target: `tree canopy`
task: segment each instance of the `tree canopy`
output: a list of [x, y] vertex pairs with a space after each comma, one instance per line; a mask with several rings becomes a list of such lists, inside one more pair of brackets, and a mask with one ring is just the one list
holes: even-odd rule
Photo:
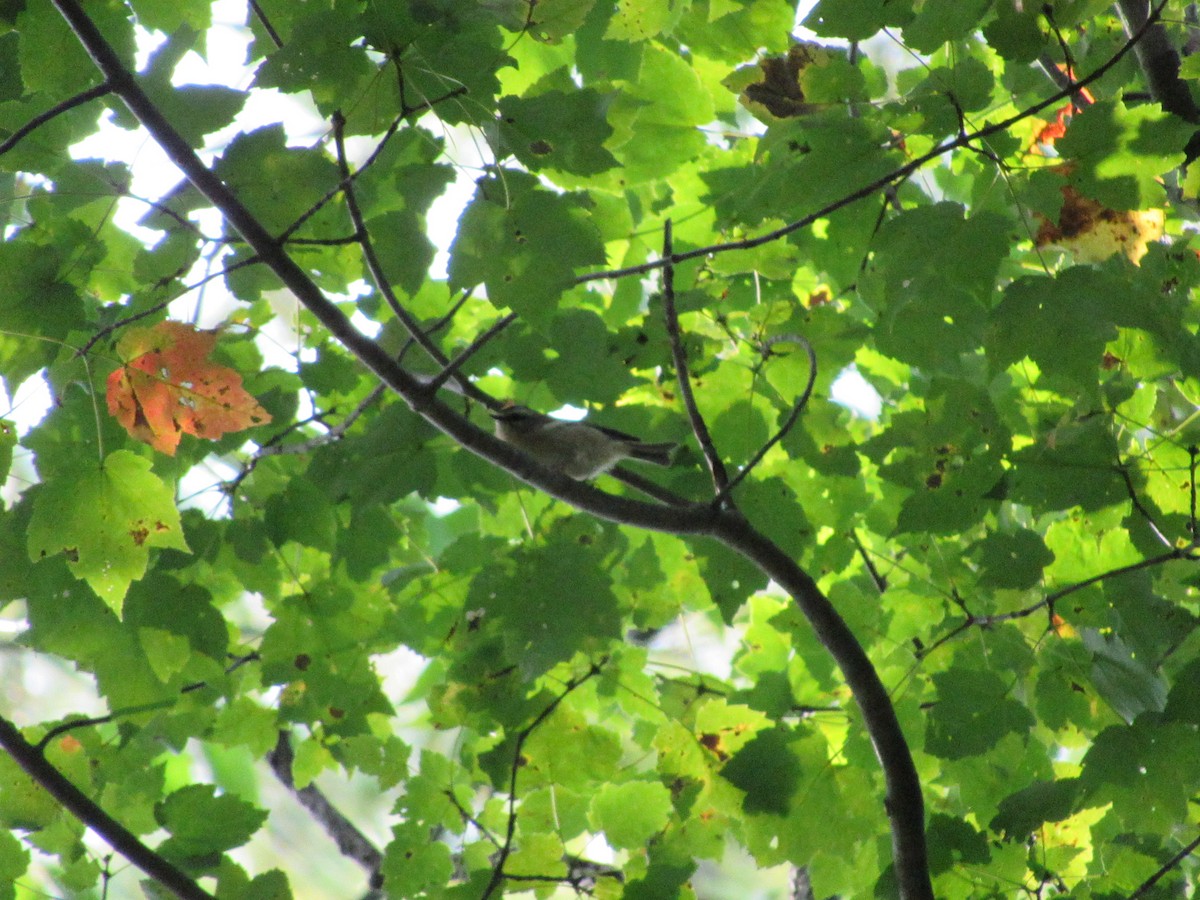
[[[323, 897], [624, 897], [1183, 898], [1200, 875], [1200, 549], [1196, 483], [1200, 441], [1200, 251], [1200, 112], [1193, 99], [1200, 26], [1190, 3], [976, 0], [630, 0], [253, 0], [247, 5], [206, 0], [16, 1], [0, 8], [0, 377], [13, 406], [0, 421], [0, 587], [7, 682], [0, 718], [0, 896]], [[680, 445], [671, 468], [625, 467], [586, 483], [552, 471], [493, 435], [490, 414], [509, 401]], [[69, 671], [67, 711], [39, 705], [36, 666]], [[232, 46], [245, 46], [240, 81], [198, 75]], [[270, 842], [300, 817], [311, 829], [289, 849]], [[148, 171], [170, 166], [175, 186], [143, 194]]]

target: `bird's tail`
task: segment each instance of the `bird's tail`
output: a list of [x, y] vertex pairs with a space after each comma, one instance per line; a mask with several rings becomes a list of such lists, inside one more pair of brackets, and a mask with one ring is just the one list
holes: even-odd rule
[[675, 443], [655, 443], [639, 442], [630, 446], [632, 458], [665, 467], [671, 465], [673, 456], [677, 448]]

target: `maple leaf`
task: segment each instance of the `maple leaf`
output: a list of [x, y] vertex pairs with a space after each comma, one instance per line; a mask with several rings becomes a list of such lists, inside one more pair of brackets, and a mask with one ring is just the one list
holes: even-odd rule
[[200, 330], [186, 323], [164, 321], [150, 328], [129, 330], [116, 345], [119, 355], [127, 361], [110, 374], [107, 383], [108, 410], [132, 436], [169, 455], [173, 456], [183, 434], [215, 440], [229, 433], [269, 422], [271, 417], [242, 386], [242, 378], [236, 371], [208, 360], [216, 342], [217, 332]]
[[1057, 224], [1039, 215], [1041, 223], [1035, 239], [1036, 247], [1057, 246], [1070, 252], [1079, 263], [1101, 262], [1119, 252], [1136, 264], [1146, 254], [1149, 244], [1161, 237], [1164, 231], [1164, 215], [1162, 209], [1136, 210], [1113, 210], [1083, 195], [1071, 185], [1061, 187], [1064, 200]]

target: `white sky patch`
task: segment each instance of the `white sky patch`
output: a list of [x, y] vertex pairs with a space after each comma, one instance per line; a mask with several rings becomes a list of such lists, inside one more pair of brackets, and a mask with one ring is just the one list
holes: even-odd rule
[[853, 364], [842, 370], [831, 387], [831, 399], [836, 403], [867, 419], [876, 420], [881, 415], [882, 401], [880, 395], [863, 377]]

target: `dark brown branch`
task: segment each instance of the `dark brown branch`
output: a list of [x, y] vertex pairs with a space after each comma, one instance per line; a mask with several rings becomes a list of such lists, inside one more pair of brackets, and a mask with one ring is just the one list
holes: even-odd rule
[[106, 82], [100, 85], [87, 89], [60, 103], [48, 110], [32, 118], [0, 144], [0, 156], [11, 150], [25, 137], [42, 125], [50, 121], [54, 118], [76, 107], [113, 92], [113, 87]]
[[1069, 86], [1001, 121], [946, 141], [887, 174], [808, 215], [762, 235], [737, 241], [715, 244], [674, 255], [668, 260], [661, 259], [634, 266], [585, 274], [574, 279], [573, 285], [604, 279], [613, 279], [643, 274], [674, 264], [723, 252], [753, 248], [775, 241], [859, 201], [911, 175], [927, 164], [954, 150], [968, 147], [972, 143], [1004, 131], [1068, 97], [1102, 77], [1132, 50], [1157, 20], [1167, 0], [1160, 0], [1143, 26], [1135, 31], [1115, 54], [1086, 77], [1071, 82]]
[[921, 784], [910, 750], [889, 695], [876, 670], [852, 631], [812, 578], [779, 547], [743, 520], [739, 522], [730, 514], [722, 517], [715, 535], [726, 546], [752, 560], [793, 597], [824, 647], [836, 660], [860, 710], [882, 768], [886, 786], [885, 807], [890, 825], [895, 873], [901, 897], [907, 900], [933, 900], [926, 848], [924, 806]]
[[682, 340], [675, 300], [674, 279], [672, 221], [668, 218], [664, 223], [663, 258], [666, 262], [663, 268], [662, 283], [665, 327], [669, 338], [679, 392], [685, 406], [693, 433], [700, 446], [710, 472], [714, 488], [718, 496], [725, 494], [728, 481], [726, 469], [713, 443], [705, 421], [700, 413], [694, 397], [685, 349]]
[[181, 870], [145, 845], [133, 834], [84, 794], [49, 762], [35, 746], [29, 743], [15, 726], [5, 718], [0, 717], [0, 745], [32, 779], [89, 828], [102, 837], [110, 846], [143, 872], [183, 900], [213, 900], [212, 896]]
[[311, 784], [303, 788], [296, 787], [292, 771], [294, 756], [288, 732], [280, 730], [275, 748], [267, 756], [268, 762], [277, 779], [291, 791], [300, 803], [326, 831], [333, 839], [342, 855], [355, 862], [368, 873], [370, 886], [375, 889], [383, 885], [380, 871], [383, 861], [383, 855], [360, 830], [335, 807], [329, 801], [321, 791]]

